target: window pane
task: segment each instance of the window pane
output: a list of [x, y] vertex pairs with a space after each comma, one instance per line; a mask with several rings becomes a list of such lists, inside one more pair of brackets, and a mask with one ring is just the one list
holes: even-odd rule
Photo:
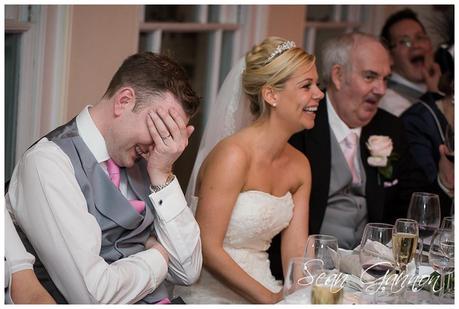
[[339, 20], [344, 21], [348, 21], [349, 10], [350, 6], [348, 5], [341, 5], [341, 19]]
[[[316, 55], [317, 59], [316, 63], [320, 66], [321, 61], [321, 57], [322, 49], [324, 45], [328, 40], [341, 34], [345, 32], [346, 28], [340, 28], [336, 29], [321, 29], [317, 30], [317, 33], [315, 43], [315, 47], [313, 53], [314, 54]], [[321, 68], [318, 67], [319, 73], [321, 69]]]
[[207, 60], [209, 59], [208, 52], [208, 33], [204, 32], [200, 33], [195, 33], [187, 32], [183, 33], [169, 32], [164, 32], [162, 38], [161, 49], [161, 53], [170, 56], [182, 65], [185, 69], [192, 82], [193, 89], [199, 94], [202, 95], [205, 93], [206, 69], [208, 65]]
[[[232, 60], [233, 55], [234, 33], [233, 31], [223, 31], [223, 38], [222, 43], [221, 56], [219, 78], [218, 89], [220, 87], [231, 68], [233, 59]], [[237, 61], [240, 59], [235, 59], [233, 60]]]
[[334, 6], [332, 5], [308, 5], [307, 8], [307, 21], [333, 21], [334, 15]]
[[148, 42], [150, 34], [148, 33], [140, 33], [139, 38], [139, 52], [146, 51], [150, 50], [149, 49], [149, 45]]
[[15, 159], [16, 136], [17, 116], [19, 69], [19, 67], [20, 34], [5, 34], [5, 146], [5, 181], [9, 180], [11, 176], [14, 167]]
[[198, 95], [202, 98], [200, 110], [196, 116], [190, 120], [190, 124], [194, 126], [195, 130], [191, 137], [187, 148], [174, 165], [174, 170], [184, 191], [186, 190], [187, 183], [192, 170], [194, 161], [198, 150], [203, 128], [203, 114], [206, 109], [205, 105], [208, 101], [206, 95], [208, 92], [206, 86], [208, 83], [208, 73], [209, 62], [211, 58], [209, 54], [209, 35], [207, 32], [193, 33], [176, 33], [164, 32], [162, 38], [161, 53], [169, 56], [183, 66], [191, 80], [192, 86]]
[[145, 8], [145, 22], [196, 22], [199, 6], [195, 5], [146, 5]]
[[220, 22], [220, 18], [219, 20], [221, 6], [219, 5], [209, 5], [208, 20], [209, 23], [216, 23]]
[[234, 5], [209, 5], [208, 8], [209, 8], [208, 13], [208, 22], [211, 23], [239, 23], [239, 12], [240, 6]]

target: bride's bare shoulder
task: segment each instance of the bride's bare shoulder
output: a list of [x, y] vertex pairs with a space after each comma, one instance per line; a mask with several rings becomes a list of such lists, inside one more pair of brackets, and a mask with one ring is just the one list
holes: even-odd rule
[[298, 170], [302, 171], [310, 169], [309, 161], [307, 157], [301, 152], [294, 147], [289, 144], [288, 143], [287, 152], [288, 157], [289, 155], [291, 165], [294, 170]]
[[225, 164], [241, 166], [245, 167], [248, 163], [250, 158], [250, 154], [248, 150], [244, 145], [244, 142], [242, 136], [235, 134], [221, 140], [213, 149], [205, 160], [207, 164], [211, 162], [219, 162], [216, 164]]

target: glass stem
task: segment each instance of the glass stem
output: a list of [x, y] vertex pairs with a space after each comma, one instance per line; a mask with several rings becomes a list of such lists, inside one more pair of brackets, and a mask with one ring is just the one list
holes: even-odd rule
[[445, 283], [445, 275], [442, 271], [440, 274], [440, 285], [439, 298], [442, 299], [444, 295]]
[[422, 265], [423, 256], [424, 248], [424, 238], [420, 238], [421, 240], [420, 248], [420, 252], [418, 258], [418, 266]]

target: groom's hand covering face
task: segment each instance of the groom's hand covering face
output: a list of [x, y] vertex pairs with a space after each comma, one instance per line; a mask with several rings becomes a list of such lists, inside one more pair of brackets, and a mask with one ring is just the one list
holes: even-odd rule
[[[148, 130], [153, 142], [145, 152], [144, 148], [140, 153], [144, 159], [148, 161], [147, 167], [150, 177], [154, 177], [154, 175], [159, 175], [158, 182], [163, 183], [172, 170], [172, 165], [182, 153], [188, 144], [188, 139], [194, 130], [194, 126], [187, 126], [188, 118], [179, 104], [175, 99], [171, 99], [175, 101], [165, 106], [159, 106], [154, 110], [150, 110], [146, 115], [146, 121]], [[152, 183], [157, 182], [152, 179]], [[161, 177], [164, 181], [159, 180]]]

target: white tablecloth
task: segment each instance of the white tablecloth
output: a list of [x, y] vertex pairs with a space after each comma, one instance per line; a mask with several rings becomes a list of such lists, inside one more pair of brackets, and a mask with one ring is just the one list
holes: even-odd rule
[[[374, 303], [381, 304], [386, 303], [394, 304], [398, 303], [405, 304], [453, 304], [455, 299], [448, 298], [438, 299], [438, 297], [434, 297], [429, 291], [423, 290], [414, 292], [409, 289], [406, 291], [404, 297], [400, 299], [395, 296], [381, 298], [370, 295], [345, 287], [344, 290], [343, 304], [370, 304]], [[299, 290], [290, 295], [277, 304], [311, 304], [311, 288], [307, 286], [307, 288]]]
[[[392, 296], [375, 296], [370, 293], [365, 293], [358, 289], [358, 283], [361, 281], [356, 277], [349, 277], [346, 282], [343, 292], [344, 292], [343, 299], [343, 304], [358, 304], [381, 303], [391, 303], [414, 304], [450, 304], [454, 303], [454, 299], [448, 298], [439, 299], [438, 297], [434, 297], [428, 290], [413, 291], [409, 286], [402, 297]], [[279, 304], [311, 304], [311, 286], [306, 286], [302, 289], [298, 290], [284, 299]], [[426, 275], [430, 275], [434, 270], [429, 266], [420, 266], [419, 271], [419, 276]], [[355, 284], [350, 284], [351, 280]]]

